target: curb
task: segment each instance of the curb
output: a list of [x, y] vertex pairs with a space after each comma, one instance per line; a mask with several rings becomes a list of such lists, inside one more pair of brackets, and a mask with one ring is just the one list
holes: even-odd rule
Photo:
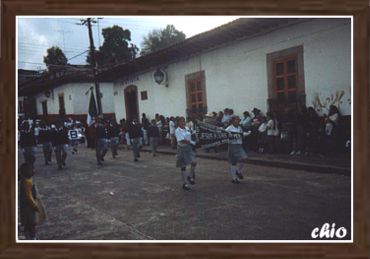
[[[314, 165], [315, 164], [299, 163], [282, 161], [270, 160], [252, 158], [248, 158], [245, 163], [263, 166], [297, 170], [303, 170], [309, 172], [342, 175], [347, 176], [351, 176], [351, 169], [349, 168], [332, 166]], [[197, 154], [197, 157], [202, 158], [217, 160], [227, 161], [227, 158], [210, 156], [210, 155], [201, 154]], [[157, 150], [157, 154], [176, 155], [176, 151]], [[140, 151], [145, 152], [150, 152], [150, 150], [145, 147]]]

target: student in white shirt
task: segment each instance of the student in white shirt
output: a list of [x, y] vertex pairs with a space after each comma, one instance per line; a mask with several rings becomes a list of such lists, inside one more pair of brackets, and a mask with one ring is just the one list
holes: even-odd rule
[[[177, 142], [177, 154], [176, 167], [181, 168], [181, 172], [183, 183], [183, 190], [190, 190], [189, 184], [195, 184], [195, 174], [196, 160], [195, 153], [193, 150], [192, 145], [195, 145], [195, 142], [191, 140], [191, 133], [188, 128], [185, 127], [185, 118], [181, 116], [178, 120], [178, 127], [175, 131], [175, 134]], [[190, 173], [186, 172], [186, 167], [191, 164]]]
[[242, 146], [242, 137], [250, 135], [251, 131], [243, 132], [242, 128], [239, 126], [240, 120], [239, 116], [233, 116], [231, 119], [231, 124], [226, 129], [226, 131], [231, 133], [228, 144], [228, 160], [230, 164], [230, 174], [232, 179], [232, 183], [240, 183], [240, 180], [244, 178], [242, 174], [243, 163], [239, 163], [239, 167], [237, 166], [237, 162], [241, 162], [247, 158], [247, 155]]

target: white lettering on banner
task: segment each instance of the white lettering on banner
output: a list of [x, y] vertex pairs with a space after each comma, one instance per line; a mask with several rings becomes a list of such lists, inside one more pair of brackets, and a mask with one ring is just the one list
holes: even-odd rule
[[70, 139], [77, 139], [78, 138], [78, 134], [76, 130], [69, 130], [68, 133], [70, 137]]
[[325, 223], [321, 228], [321, 229], [318, 227], [314, 228], [312, 232], [311, 233], [311, 237], [314, 239], [321, 238], [327, 238], [327, 239], [336, 237], [337, 238], [341, 239], [345, 237], [347, 234], [347, 230], [345, 227], [341, 227], [337, 229], [335, 227], [336, 224], [334, 223], [331, 224], [331, 227], [329, 223]]

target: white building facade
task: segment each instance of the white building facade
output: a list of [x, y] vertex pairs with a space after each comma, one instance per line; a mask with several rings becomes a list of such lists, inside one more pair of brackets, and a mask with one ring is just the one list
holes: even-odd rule
[[[145, 112], [150, 119], [157, 113], [167, 116], [186, 116], [193, 105], [197, 108], [204, 107], [203, 112], [220, 111], [227, 107], [234, 109], [235, 114], [241, 115], [245, 111], [251, 111], [255, 106], [264, 112], [278, 108], [279, 98], [285, 103], [300, 99], [307, 107], [312, 106], [321, 114], [328, 113], [329, 106], [333, 104], [338, 107], [342, 115], [351, 115], [351, 19], [311, 19], [306, 21], [281, 28], [255, 37], [239, 40], [174, 61], [161, 66], [166, 72], [168, 77], [167, 84], [158, 85], [153, 79], [154, 67], [117, 79], [114, 83], [114, 108], [117, 119], [126, 118], [133, 112], [139, 114]], [[138, 92], [135, 94], [127, 94], [130, 90]]]
[[[330, 105], [336, 105], [343, 116], [351, 115], [351, 18], [274, 19], [249, 19], [243, 18], [188, 39], [183, 42], [132, 61], [103, 72], [99, 76], [102, 99], [103, 113], [117, 120], [139, 118], [141, 113], [145, 113], [150, 120], [156, 113], [166, 116], [191, 116], [220, 111], [226, 108], [232, 108], [235, 114], [240, 115], [245, 111], [251, 111], [255, 106], [264, 113], [268, 111], [282, 111], [286, 108], [296, 108], [300, 105], [311, 106], [321, 115], [327, 114]], [[38, 116], [57, 117], [64, 106], [66, 116], [86, 118], [90, 97], [86, 92], [94, 85], [91, 79], [83, 81], [72, 78], [64, 82], [46, 87], [33, 86], [36, 90], [32, 92]], [[166, 73], [165, 80], [160, 84], [155, 82], [153, 75], [158, 69]]]

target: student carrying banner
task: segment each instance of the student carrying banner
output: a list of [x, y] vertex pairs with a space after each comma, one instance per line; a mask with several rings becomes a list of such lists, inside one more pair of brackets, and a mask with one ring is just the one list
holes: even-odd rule
[[[181, 168], [181, 172], [183, 183], [183, 190], [190, 190], [189, 184], [195, 184], [195, 168], [197, 164], [195, 152], [193, 150], [192, 145], [195, 145], [195, 142], [191, 138], [191, 133], [188, 128], [185, 127], [185, 118], [181, 116], [178, 120], [178, 127], [175, 131], [176, 141], [177, 139], [177, 154], [176, 167]], [[190, 174], [186, 171], [186, 167], [190, 164]]]
[[226, 128], [226, 131], [233, 134], [237, 133], [241, 137], [233, 138], [229, 138], [228, 145], [228, 160], [230, 164], [230, 174], [232, 179], [232, 183], [240, 183], [240, 180], [244, 178], [242, 174], [243, 163], [239, 163], [239, 167], [238, 168], [237, 163], [242, 161], [246, 159], [247, 155], [242, 146], [242, 136], [244, 137], [250, 135], [251, 132], [243, 132], [242, 128], [239, 126], [240, 122], [239, 116], [232, 116], [230, 121], [231, 125]]

